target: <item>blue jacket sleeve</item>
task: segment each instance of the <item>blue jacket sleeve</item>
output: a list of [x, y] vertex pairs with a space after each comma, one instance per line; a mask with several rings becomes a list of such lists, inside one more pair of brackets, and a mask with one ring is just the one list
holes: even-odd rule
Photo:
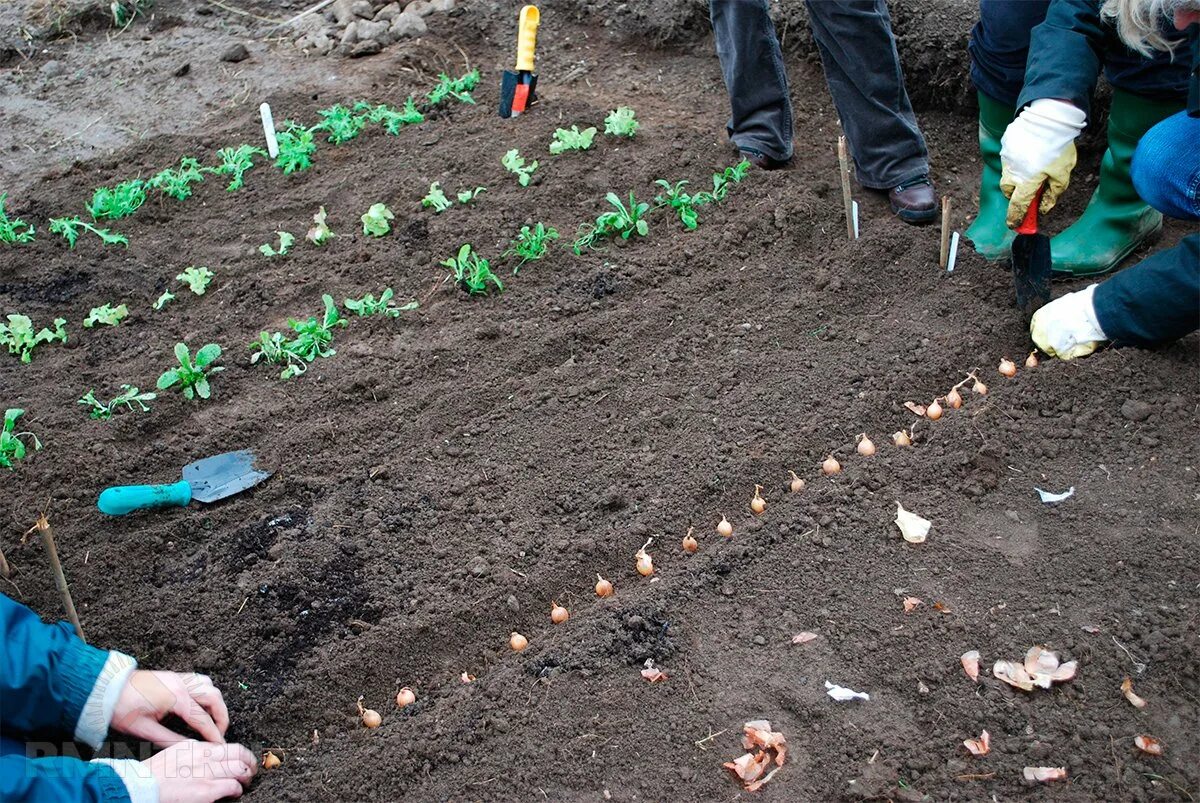
[[1093, 297], [1093, 304], [1098, 321], [1106, 336], [1116, 344], [1149, 347], [1179, 339], [1200, 327], [1200, 234], [1183, 237], [1178, 246], [1154, 254], [1137, 264], [1118, 273], [1098, 285]]
[[1056, 98], [1068, 100], [1090, 116], [1090, 101], [1100, 73], [1105, 45], [1105, 38], [1099, 0], [1051, 0], [1045, 20], [1032, 30], [1024, 87], [1018, 99], [1018, 110], [1039, 98]]
[[111, 767], [101, 764], [81, 761], [75, 758], [61, 757], [28, 759], [21, 755], [0, 755], [0, 800], [9, 803], [130, 803], [130, 797], [125, 784]]

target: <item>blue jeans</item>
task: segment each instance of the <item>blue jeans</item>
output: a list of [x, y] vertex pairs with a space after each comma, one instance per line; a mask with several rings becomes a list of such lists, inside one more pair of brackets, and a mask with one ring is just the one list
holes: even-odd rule
[[1131, 171], [1134, 187], [1145, 202], [1165, 215], [1182, 220], [1200, 220], [1200, 117], [1189, 117], [1186, 112], [1179, 112], [1153, 126], [1141, 139], [1134, 154]]

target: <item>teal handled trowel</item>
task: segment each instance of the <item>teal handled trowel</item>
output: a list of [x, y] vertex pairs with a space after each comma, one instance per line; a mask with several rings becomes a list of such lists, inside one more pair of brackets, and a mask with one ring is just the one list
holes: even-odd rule
[[254, 467], [255, 456], [250, 450], [243, 450], [213, 456], [191, 463], [183, 469], [181, 481], [172, 484], [119, 486], [105, 489], [98, 498], [97, 506], [101, 512], [110, 515], [123, 515], [142, 510], [176, 506], [183, 507], [195, 500], [205, 503], [211, 503], [250, 488], [271, 476], [270, 472], [259, 470]]

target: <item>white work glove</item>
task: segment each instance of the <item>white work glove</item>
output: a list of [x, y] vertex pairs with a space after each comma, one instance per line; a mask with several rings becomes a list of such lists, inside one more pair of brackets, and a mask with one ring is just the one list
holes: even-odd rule
[[1097, 285], [1093, 284], [1083, 290], [1061, 296], [1038, 309], [1032, 317], [1030, 327], [1031, 338], [1038, 349], [1050, 356], [1066, 360], [1089, 355], [1108, 339], [1097, 320], [1093, 303], [1093, 296]]
[[1049, 212], [1066, 188], [1077, 159], [1074, 141], [1084, 127], [1086, 120], [1085, 112], [1068, 102], [1049, 98], [1035, 100], [1008, 126], [1001, 140], [1002, 173], [1000, 187], [1010, 202], [1007, 214], [1007, 225], [1014, 230], [1020, 225], [1039, 189], [1046, 184], [1038, 210], [1043, 214]]

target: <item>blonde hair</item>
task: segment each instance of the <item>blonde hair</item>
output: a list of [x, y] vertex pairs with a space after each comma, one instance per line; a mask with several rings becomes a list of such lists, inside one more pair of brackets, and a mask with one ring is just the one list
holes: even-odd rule
[[1119, 36], [1130, 48], [1147, 57], [1151, 57], [1155, 51], [1173, 52], [1176, 43], [1167, 41], [1161, 33], [1162, 20], [1172, 18], [1175, 10], [1188, 4], [1188, 0], [1105, 0], [1101, 9], [1101, 16], [1116, 20], [1116, 25]]

